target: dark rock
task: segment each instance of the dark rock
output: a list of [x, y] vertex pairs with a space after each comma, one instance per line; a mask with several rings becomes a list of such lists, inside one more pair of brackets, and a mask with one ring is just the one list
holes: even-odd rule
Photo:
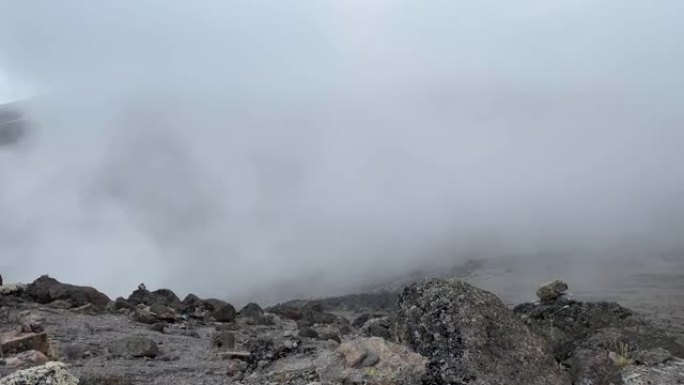
[[235, 347], [235, 337], [234, 333], [225, 331], [223, 332], [219, 332], [215, 334], [212, 338], [212, 345], [222, 350], [233, 350]]
[[293, 353], [298, 349], [300, 341], [291, 339], [286, 339], [275, 341], [269, 338], [258, 338], [247, 342], [246, 347], [250, 353], [247, 360], [248, 364], [248, 368], [252, 370], [258, 368], [285, 357]]
[[148, 357], [153, 358], [160, 354], [159, 348], [155, 342], [147, 337], [139, 336], [130, 336], [112, 342], [109, 347], [109, 350], [112, 355], [118, 357], [131, 357], [135, 358]]
[[277, 315], [283, 318], [292, 320], [297, 321], [302, 319], [302, 310], [298, 307], [287, 305], [277, 305], [269, 309], [269, 313], [270, 312]]
[[608, 356], [607, 351], [596, 351], [579, 349], [573, 353], [570, 373], [573, 380], [573, 384], [582, 385], [619, 385], [623, 384], [622, 377], [618, 368]]
[[130, 305], [135, 306], [142, 304], [152, 307], [153, 306], [163, 306], [171, 308], [178, 311], [182, 310], [183, 304], [179, 298], [169, 289], [161, 289], [151, 292], [143, 287], [136, 290], [130, 295], [127, 301]]
[[168, 326], [168, 324], [167, 323], [160, 322], [150, 325], [149, 329], [160, 333], [164, 333]]
[[210, 316], [214, 319], [219, 322], [233, 322], [236, 317], [236, 310], [232, 305], [225, 303], [212, 312], [211, 312]]
[[559, 368], [551, 353], [550, 345], [541, 337], [534, 333], [493, 294], [460, 281], [434, 279], [426, 282], [417, 283], [405, 288], [399, 299], [399, 310], [397, 320], [397, 333], [400, 340], [420, 354], [428, 358], [427, 374], [424, 380], [425, 385], [450, 384], [462, 384], [483, 385], [488, 384], [563, 385], [570, 384], [569, 378]]
[[358, 329], [362, 327], [366, 322], [372, 318], [372, 315], [369, 313], [365, 313], [355, 319], [352, 323], [352, 326]]
[[642, 317], [630, 310], [616, 303], [606, 302], [582, 302], [561, 298], [552, 303], [533, 304], [527, 303], [516, 306], [513, 310], [536, 332], [546, 338], [551, 344], [557, 359], [563, 361], [571, 356], [573, 351], [578, 348], [593, 350], [607, 350], [618, 340], [641, 349], [654, 349], [660, 346], [676, 355], [684, 355], [684, 346], [680, 345], [665, 331], [656, 327]]
[[310, 327], [303, 327], [299, 329], [298, 336], [307, 338], [318, 339], [319, 335], [318, 334], [315, 330]]
[[88, 373], [80, 376], [78, 384], [81, 385], [133, 385], [134, 383], [130, 380], [122, 376], [118, 375], [106, 374]]
[[124, 309], [132, 309], [133, 307], [127, 300], [122, 297], [118, 297], [113, 303], [112, 307], [114, 311], [118, 311]]
[[101, 310], [105, 310], [111, 300], [104, 294], [91, 287], [78, 286], [61, 283], [55, 279], [45, 275], [37, 279], [27, 287], [26, 292], [27, 296], [36, 302], [45, 304], [61, 300], [67, 302], [72, 307], [80, 307], [91, 304], [94, 309]]
[[388, 318], [377, 319], [371, 320], [362, 328], [361, 332], [364, 336], [371, 337], [380, 337], [389, 340], [391, 339], [391, 334], [390, 330], [392, 326]]
[[243, 317], [254, 318], [254, 319], [258, 318], [263, 317], [264, 313], [263, 309], [257, 304], [255, 303], [249, 303], [243, 307], [238, 313], [238, 316]]
[[183, 299], [182, 303], [188, 308], [193, 308], [199, 305], [203, 302], [197, 295], [193, 294], [189, 294]]
[[245, 320], [248, 324], [265, 325], [269, 325], [273, 323], [271, 319], [265, 316], [263, 309], [256, 303], [250, 303], [245, 306], [238, 312], [237, 317]]

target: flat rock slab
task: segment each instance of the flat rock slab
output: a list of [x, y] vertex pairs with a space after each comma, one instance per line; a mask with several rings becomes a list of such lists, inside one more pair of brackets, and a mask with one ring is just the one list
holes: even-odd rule
[[33, 350], [40, 352], [47, 355], [49, 345], [47, 335], [45, 332], [37, 333], [20, 333], [15, 332], [3, 335], [0, 342], [0, 351], [4, 355], [13, 354]]

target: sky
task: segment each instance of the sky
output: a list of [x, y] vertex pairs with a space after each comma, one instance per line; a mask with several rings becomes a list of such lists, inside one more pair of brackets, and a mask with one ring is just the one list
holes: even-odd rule
[[406, 271], [477, 256], [568, 253], [594, 258], [621, 255], [651, 256], [682, 251], [684, 223], [683, 123], [684, 72], [684, 4], [677, 0], [635, 1], [403, 1], [120, 1], [111, 3], [74, 0], [56, 2], [0, 0], [0, 102], [31, 97], [20, 105], [29, 124], [22, 142], [0, 148], [0, 270], [6, 280], [27, 281], [46, 273], [64, 281], [95, 286], [113, 296], [126, 295], [140, 283], [223, 298], [283, 299], [295, 293], [335, 294]]

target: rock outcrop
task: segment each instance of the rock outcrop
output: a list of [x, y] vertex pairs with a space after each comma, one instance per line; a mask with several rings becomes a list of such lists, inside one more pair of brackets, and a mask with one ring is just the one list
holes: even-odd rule
[[105, 310], [110, 302], [110, 300], [106, 295], [91, 287], [71, 285], [62, 283], [51, 277], [43, 275], [27, 286], [25, 293], [27, 297], [34, 301], [42, 304], [46, 304], [58, 301], [64, 301], [68, 307], [75, 308], [90, 305], [95, 309], [101, 311]]
[[400, 296], [397, 323], [397, 333], [400, 340], [428, 359], [427, 372], [423, 383], [427, 385], [456, 384], [489, 385], [570, 385], [568, 375], [561, 371], [553, 357], [551, 348], [547, 341], [533, 332], [493, 294], [460, 281], [434, 279], [429, 281], [413, 284], [406, 288]]

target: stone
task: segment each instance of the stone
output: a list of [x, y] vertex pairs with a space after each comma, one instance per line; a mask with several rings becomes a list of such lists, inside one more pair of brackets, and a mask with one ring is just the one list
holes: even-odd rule
[[249, 318], [256, 319], [263, 317], [264, 313], [263, 309], [259, 305], [255, 303], [249, 303], [243, 307], [238, 313], [238, 317], [245, 317]]
[[227, 372], [226, 372], [228, 376], [233, 377], [239, 374], [244, 372], [247, 368], [247, 364], [244, 360], [236, 359], [228, 359], [227, 362]]
[[211, 317], [218, 322], [223, 322], [225, 323], [234, 321], [236, 317], [236, 312], [235, 308], [231, 305], [226, 303], [222, 305], [215, 310], [211, 313]]
[[360, 338], [343, 343], [333, 352], [325, 352], [314, 361], [314, 366], [321, 382], [326, 383], [334, 383], [380, 385], [390, 384], [403, 385], [417, 385], [422, 383], [422, 379], [425, 375], [427, 359], [403, 346], [375, 337], [371, 338]]
[[564, 282], [559, 280], [555, 280], [544, 284], [539, 287], [536, 292], [537, 297], [543, 302], [551, 302], [562, 296], [568, 289], [568, 285]]
[[51, 277], [44, 275], [35, 280], [33, 283], [29, 284], [26, 290], [26, 295], [34, 301], [42, 304], [46, 304], [60, 300], [66, 301], [73, 308], [80, 307], [91, 304], [94, 309], [101, 311], [105, 311], [111, 300], [104, 294], [91, 287], [70, 285], [62, 283]]
[[5, 366], [15, 369], [20, 369], [43, 365], [49, 361], [48, 357], [44, 354], [38, 351], [34, 350], [30, 350], [18, 354], [5, 360]]
[[169, 289], [160, 289], [150, 292], [145, 287], [139, 288], [132, 293], [127, 300], [130, 305], [135, 306], [142, 304], [151, 307], [157, 306], [170, 308], [176, 311], [182, 310], [184, 306], [183, 302]]
[[313, 328], [309, 327], [303, 327], [299, 329], [298, 336], [300, 337], [316, 339], [320, 336], [318, 334]]
[[137, 358], [146, 357], [153, 358], [160, 355], [160, 351], [156, 343], [152, 340], [146, 337], [140, 336], [129, 336], [112, 342], [109, 347], [109, 350], [112, 355], [118, 357], [128, 357]]
[[156, 314], [151, 311], [150, 307], [140, 304], [133, 311], [130, 316], [133, 321], [146, 324], [155, 324], [161, 322], [161, 320]]
[[60, 362], [49, 362], [43, 365], [27, 369], [17, 371], [1, 379], [0, 380], [0, 385], [78, 385], [78, 380], [70, 373], [66, 370], [66, 366]]
[[667, 350], [661, 347], [656, 347], [658, 348], [643, 351], [639, 351], [636, 355], [636, 361], [641, 364], [650, 366], [654, 366], [665, 362], [673, 357], [671, 353]]
[[473, 385], [505, 384], [546, 385], [569, 385], [570, 381], [566, 373], [560, 370], [553, 356], [551, 347], [545, 339], [532, 331], [495, 295], [458, 280], [433, 279], [428, 281], [419, 282], [406, 287], [400, 296], [396, 327], [397, 336], [400, 341], [428, 359], [427, 373], [424, 385], [458, 384], [465, 383]]
[[11, 332], [4, 335], [0, 339], [0, 352], [4, 355], [13, 354], [33, 350], [40, 352], [46, 355], [49, 355], [49, 344], [47, 334], [46, 332], [35, 333]]

